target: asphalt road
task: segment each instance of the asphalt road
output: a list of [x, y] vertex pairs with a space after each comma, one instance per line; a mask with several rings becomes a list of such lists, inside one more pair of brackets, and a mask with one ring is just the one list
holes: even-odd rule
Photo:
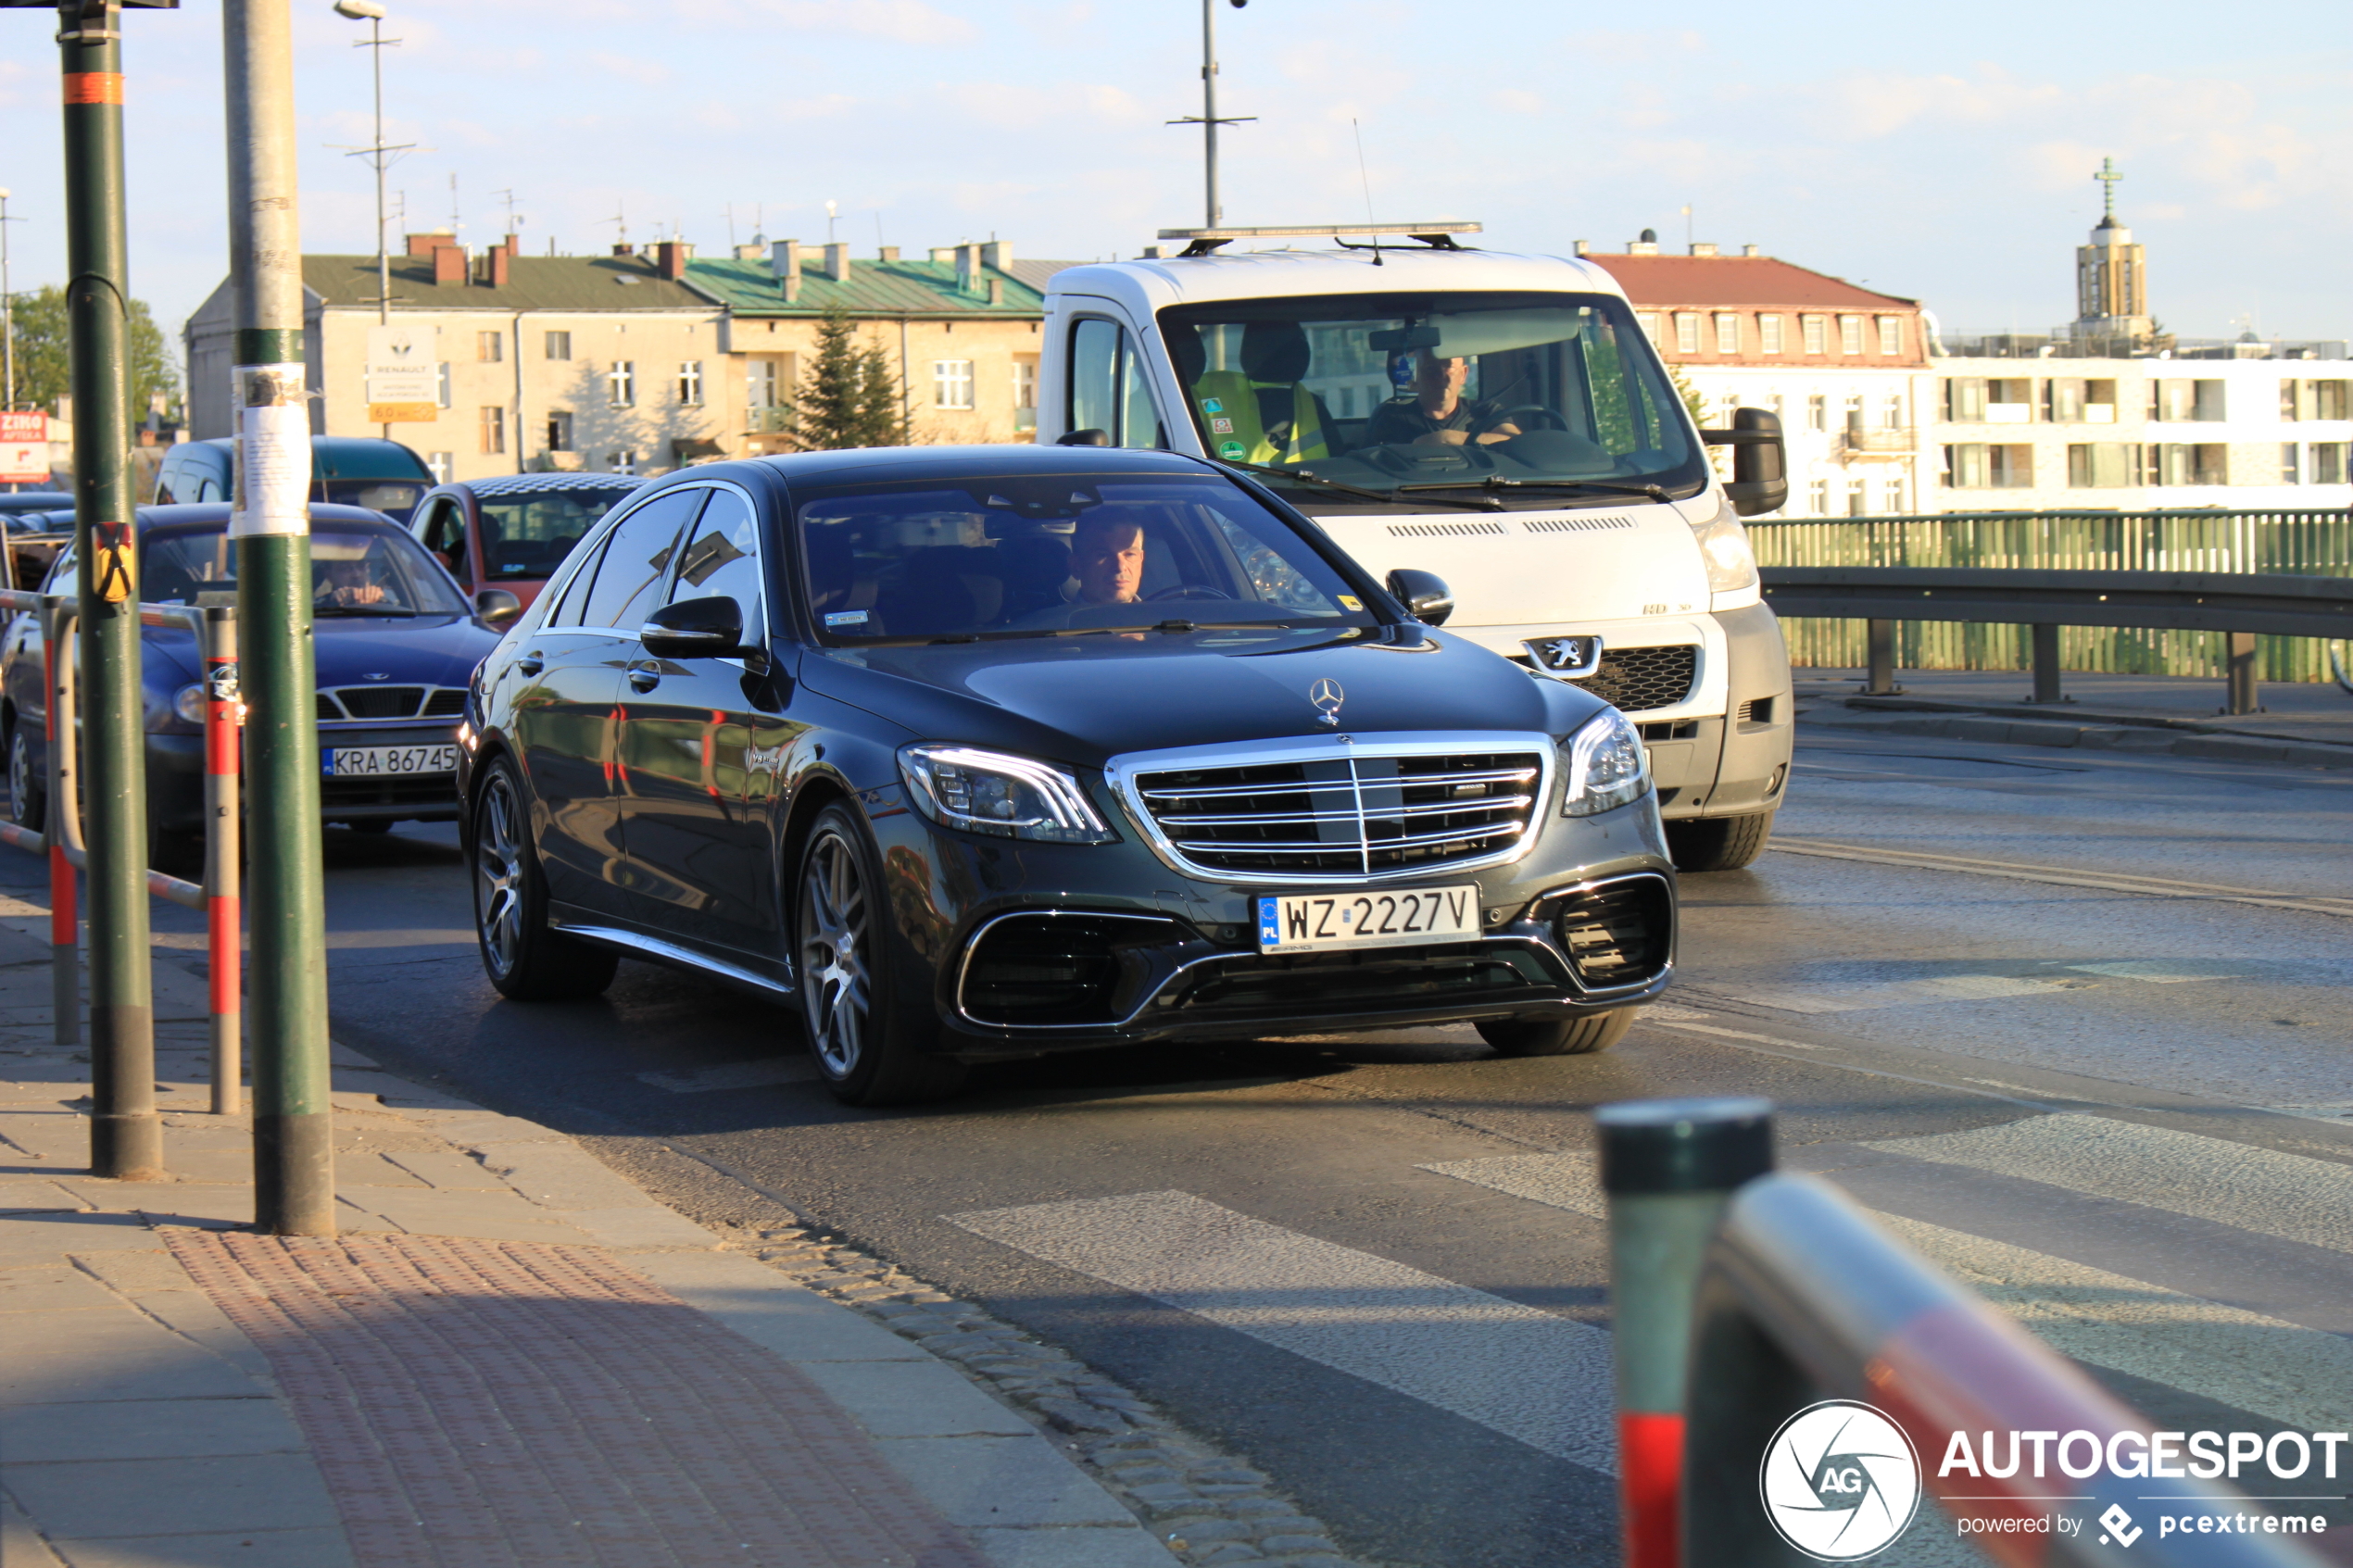
[[[337, 1034], [401, 1070], [574, 1133], [666, 1199], [700, 1215], [804, 1215], [1066, 1348], [1275, 1477], [1363, 1560], [1438, 1568], [1507, 1568], [1615, 1562], [1604, 1231], [1592, 1200], [1590, 1108], [1622, 1098], [1738, 1092], [1776, 1101], [1784, 1162], [1823, 1173], [2169, 1428], [2345, 1430], [2353, 1412], [2353, 1030], [2343, 1000], [2353, 973], [2353, 780], [2339, 774], [1806, 731], [1775, 848], [1751, 871], [1686, 879], [1680, 983], [1617, 1049], [1591, 1059], [1496, 1060], [1466, 1028], [1130, 1051], [988, 1068], [965, 1100], [910, 1113], [845, 1110], [813, 1083], [790, 1014], [698, 980], [632, 962], [600, 1002], [533, 1008], [497, 1001], [478, 971], [453, 830], [330, 835], [331, 960]], [[2253, 1484], [2309, 1497], [2353, 1538], [2352, 1479]], [[1968, 1562], [1931, 1518], [1879, 1562]], [[158, 922], [198, 947], [194, 919], [158, 905]], [[38, 868], [8, 856], [6, 877], [30, 884]]]

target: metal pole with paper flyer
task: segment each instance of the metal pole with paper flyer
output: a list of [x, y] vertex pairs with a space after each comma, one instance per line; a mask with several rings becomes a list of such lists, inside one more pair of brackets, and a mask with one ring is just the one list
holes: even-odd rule
[[323, 883], [311, 616], [313, 599], [307, 502], [312, 461], [304, 352], [288, 0], [225, 0], [223, 14], [235, 335], [236, 495], [230, 527], [237, 554], [248, 791], [250, 989], [257, 1228], [275, 1235], [330, 1236], [335, 1234], [323, 928]]

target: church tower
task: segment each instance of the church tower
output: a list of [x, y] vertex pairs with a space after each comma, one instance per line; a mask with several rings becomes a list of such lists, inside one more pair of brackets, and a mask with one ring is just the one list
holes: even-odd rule
[[2104, 185], [2104, 214], [2100, 224], [2091, 232], [2089, 245], [2078, 247], [2077, 274], [2079, 310], [2073, 335], [2078, 339], [2118, 339], [2135, 345], [2145, 344], [2154, 330], [2146, 293], [2145, 247], [2133, 242], [2131, 231], [2120, 223], [2114, 212], [2115, 185], [2124, 177], [2113, 168], [2112, 159], [2104, 158], [2102, 169], [2093, 176]]

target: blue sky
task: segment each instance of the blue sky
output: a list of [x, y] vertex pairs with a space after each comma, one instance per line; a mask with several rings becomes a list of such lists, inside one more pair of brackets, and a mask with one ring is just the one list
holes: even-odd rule
[[[1381, 218], [1476, 217], [1496, 247], [1562, 252], [1579, 237], [1616, 249], [1645, 227], [1718, 243], [1743, 245], [1931, 304], [1949, 327], [2043, 327], [2071, 316], [2071, 252], [2100, 210], [2092, 171], [2109, 155], [2126, 170], [2119, 208], [2147, 245], [2157, 314], [2182, 333], [2353, 337], [2353, 32], [2340, 6], [2250, 0], [2233, 6], [1983, 3], [1964, 8], [1831, 3], [1619, 7], [1505, 0], [1254, 0], [1244, 11], [1219, 5], [1222, 111], [1259, 118], [1226, 132], [1226, 216], [1237, 224], [1359, 218], [1366, 207], [1355, 141]], [[514, 192], [526, 249], [585, 252], [611, 244], [619, 210], [637, 241], [679, 228], [709, 254], [751, 233], [756, 208], [771, 236], [823, 241], [829, 198], [858, 252], [1002, 236], [1029, 257], [1133, 256], [1159, 226], [1200, 221], [1199, 132], [1162, 123], [1199, 108], [1196, 0], [389, 0], [388, 140], [423, 144], [393, 173], [416, 229], [447, 222], [454, 171], [464, 239], [480, 244], [505, 230], [499, 190]], [[218, 0], [186, 0], [185, 8], [127, 19], [133, 287], [174, 330], [224, 271]], [[296, 0], [305, 248], [356, 252], [372, 248], [368, 170], [336, 150], [368, 139], [367, 56], [325, 0]], [[29, 10], [0, 22], [0, 183], [12, 188], [14, 284], [22, 290], [63, 276], [55, 50], [47, 14]]]

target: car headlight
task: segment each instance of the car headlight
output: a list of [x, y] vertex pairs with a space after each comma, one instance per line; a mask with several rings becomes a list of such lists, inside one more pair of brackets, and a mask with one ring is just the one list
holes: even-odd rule
[[1759, 578], [1753, 549], [1738, 513], [1727, 503], [1709, 521], [1692, 525], [1705, 569], [1709, 587], [1712, 593], [1732, 592], [1756, 586]]
[[1071, 844], [1103, 844], [1115, 838], [1072, 774], [1036, 759], [954, 745], [917, 744], [900, 748], [897, 759], [911, 796], [925, 815], [945, 827], [986, 835]]
[[1646, 753], [1634, 725], [1614, 708], [1596, 716], [1562, 745], [1568, 771], [1562, 814], [1570, 817], [1592, 815], [1639, 799], [1650, 787]]
[[173, 711], [182, 721], [202, 726], [206, 720], [208, 694], [205, 685], [197, 684], [184, 686], [175, 694], [172, 703]]

